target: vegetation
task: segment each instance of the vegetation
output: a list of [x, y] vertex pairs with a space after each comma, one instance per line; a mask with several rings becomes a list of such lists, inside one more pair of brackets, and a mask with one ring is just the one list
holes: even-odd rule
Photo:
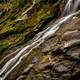
[[24, 7], [27, 3], [27, 0], [15, 0], [13, 6], [15, 8], [20, 8]]
[[[57, 1], [57, 2], [52, 4], [45, 1], [41, 2], [43, 1], [37, 2], [37, 3], [32, 9], [27, 12], [27, 14], [29, 18], [28, 19], [24, 19], [21, 21], [16, 21], [18, 22], [14, 21], [22, 16], [20, 15], [27, 9], [26, 5], [29, 4], [30, 0], [29, 2], [26, 0], [14, 0], [11, 2], [6, 2], [6, 6], [4, 2], [2, 2], [4, 3], [0, 5], [0, 9], [2, 12], [2, 16], [0, 20], [1, 21], [0, 28], [0, 40], [1, 38], [0, 45], [0, 53], [4, 52], [6, 49], [11, 48], [15, 46], [17, 46], [29, 40], [39, 31], [43, 29], [44, 28], [41, 28], [46, 26], [44, 25], [41, 26], [41, 23], [42, 25], [44, 21], [48, 20], [47, 22], [48, 24], [50, 20], [47, 19], [51, 17], [54, 18], [55, 14], [57, 17], [58, 13], [56, 15], [56, 12], [58, 9], [57, 5], [61, 3], [59, 2], [62, 0]], [[7, 44], [6, 46], [4, 45]], [[25, 9], [24, 7], [25, 5]], [[15, 8], [12, 8], [13, 7]]]

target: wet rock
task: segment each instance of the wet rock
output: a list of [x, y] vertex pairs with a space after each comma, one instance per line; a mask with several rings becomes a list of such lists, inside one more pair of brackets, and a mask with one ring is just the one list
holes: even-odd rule
[[32, 61], [33, 63], [37, 63], [39, 60], [39, 58], [35, 57], [34, 57]]
[[66, 54], [67, 55], [71, 57], [72, 58], [80, 60], [80, 48], [76, 47], [77, 48], [73, 48], [69, 50]]
[[77, 75], [71, 77], [69, 80], [80, 80], [80, 73], [75, 74]]
[[53, 66], [54, 65], [49, 62], [46, 63], [42, 64], [40, 64], [38, 65], [37, 70], [38, 71], [44, 70], [47, 69], [52, 69]]
[[62, 46], [62, 50], [64, 48], [73, 47], [80, 44], [80, 39], [75, 39], [65, 42], [64, 43]]
[[25, 79], [25, 76], [22, 75], [20, 76], [15, 80], [21, 80]]
[[54, 51], [52, 51], [53, 55], [59, 55], [63, 54], [63, 51], [59, 48]]
[[79, 17], [76, 19], [72, 19], [72, 20], [65, 23], [64, 25], [65, 27], [64, 26], [63, 31], [68, 32], [66, 31], [71, 31], [80, 30], [80, 18]]
[[60, 65], [55, 68], [57, 70], [55, 71], [62, 72], [66, 72], [70, 70], [65, 66], [64, 65]]
[[58, 62], [54, 64], [54, 68], [57, 72], [58, 73], [64, 73], [61, 75], [69, 73], [70, 70], [71, 72], [71, 68], [72, 69], [74, 65], [73, 62], [67, 61], [69, 60], [63, 60], [65, 59], [62, 60], [61, 58], [62, 61], [59, 60]]
[[63, 39], [64, 41], [68, 41], [74, 39], [80, 39], [80, 31], [76, 30], [72, 31], [68, 31], [63, 34]]
[[28, 73], [33, 66], [35, 64], [32, 64], [28, 65], [28, 66], [22, 73], [23, 75]]

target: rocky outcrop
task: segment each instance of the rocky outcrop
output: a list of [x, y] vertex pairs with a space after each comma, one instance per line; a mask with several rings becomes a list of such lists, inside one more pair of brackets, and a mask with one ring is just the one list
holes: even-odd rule
[[45, 43], [40, 45], [37, 49], [33, 50], [31, 53], [32, 55], [35, 51], [36, 56], [29, 59], [33, 61], [29, 64], [32, 64], [33, 62], [34, 65], [30, 70], [28, 73], [24, 74], [22, 74], [23, 78], [18, 79], [21, 80], [70, 80], [75, 79], [73, 80], [78, 80], [80, 79], [79, 75], [80, 77], [80, 39], [79, 34], [80, 22], [80, 18], [77, 17], [76, 19], [72, 19], [68, 22], [63, 25], [62, 26], [58, 32], [57, 32], [55, 37], [53, 39], [53, 37], [49, 39], [46, 41], [45, 42]]

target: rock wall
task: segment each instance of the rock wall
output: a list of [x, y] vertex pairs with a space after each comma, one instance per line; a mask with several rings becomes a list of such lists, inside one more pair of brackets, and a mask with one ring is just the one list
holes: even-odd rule
[[[33, 38], [36, 33], [37, 35], [37, 33], [45, 28], [46, 28], [46, 26], [52, 19], [56, 19], [57, 17], [60, 13], [60, 11], [58, 10], [60, 10], [59, 6], [62, 1], [62, 0], [55, 1], [51, 0], [42, 0], [34, 1], [36, 0], [32, 1], [34, 0], [2, 0], [0, 4], [0, 54], [4, 54], [2, 53], [9, 49], [11, 49], [16, 46], [23, 44], [28, 41], [32, 38]], [[33, 6], [33, 2], [35, 1], [35, 4]]]

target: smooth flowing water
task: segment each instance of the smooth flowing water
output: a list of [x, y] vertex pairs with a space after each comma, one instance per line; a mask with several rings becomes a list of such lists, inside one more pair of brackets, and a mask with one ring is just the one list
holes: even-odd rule
[[68, 0], [68, 1], [63, 12], [63, 15], [67, 15], [71, 13], [75, 12], [79, 9], [77, 8], [80, 7], [80, 0]]
[[[76, 10], [72, 10], [75, 11], [66, 15], [68, 16], [65, 16], [59, 19], [54, 23], [49, 26], [48, 28], [43, 31], [39, 33], [33, 38], [31, 43], [23, 48], [12, 58], [6, 62], [4, 66], [0, 69], [0, 80], [5, 80], [8, 75], [19, 65], [21, 61], [24, 57], [29, 55], [32, 50], [37, 47], [41, 44], [48, 38], [54, 35], [57, 30], [59, 30], [59, 29], [64, 22], [65, 22], [74, 16], [78, 15], [79, 13], [80, 15], [80, 10], [76, 11], [77, 9], [77, 8], [79, 6], [80, 2], [79, 0], [76, 0], [76, 2], [73, 9], [75, 9], [76, 8]], [[69, 0], [66, 5], [65, 8], [64, 13], [66, 13], [66, 11], [69, 11], [73, 0]], [[10, 55], [7, 56], [2, 60], [0, 64], [4, 62], [4, 59], [8, 59], [6, 58]], [[76, 6], [77, 4], [78, 4], [78, 6]]]

